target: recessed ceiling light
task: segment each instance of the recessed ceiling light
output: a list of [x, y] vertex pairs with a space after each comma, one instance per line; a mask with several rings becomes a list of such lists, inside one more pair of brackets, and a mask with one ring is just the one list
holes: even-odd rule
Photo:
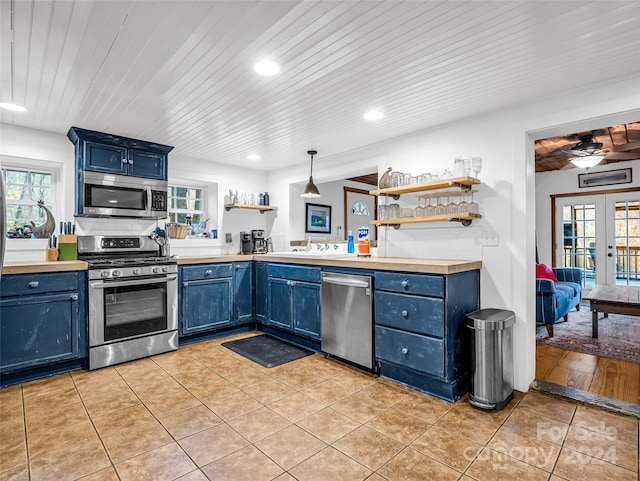
[[10, 103], [0, 102], [0, 108], [3, 108], [7, 110], [18, 112], [25, 112], [28, 110], [24, 107], [16, 104]]
[[378, 120], [383, 118], [384, 117], [384, 113], [380, 111], [376, 110], [370, 110], [364, 114], [364, 118], [367, 120]]
[[273, 76], [278, 74], [280, 70], [280, 67], [277, 63], [270, 60], [264, 60], [259, 62], [254, 65], [254, 70], [259, 74], [265, 76]]
[[254, 154], [249, 154], [248, 156], [247, 154], [247, 159], [250, 160], [256, 161], [261, 159], [260, 155]]

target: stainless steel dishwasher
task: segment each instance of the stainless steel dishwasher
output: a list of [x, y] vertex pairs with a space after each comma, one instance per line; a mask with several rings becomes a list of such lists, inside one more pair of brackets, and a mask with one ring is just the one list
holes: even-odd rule
[[366, 368], [372, 370], [374, 366], [372, 304], [372, 278], [368, 276], [322, 272], [322, 281], [321, 347], [322, 351]]

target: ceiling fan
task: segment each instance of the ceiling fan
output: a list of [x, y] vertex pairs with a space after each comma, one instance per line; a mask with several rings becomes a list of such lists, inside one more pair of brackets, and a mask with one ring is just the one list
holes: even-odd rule
[[605, 155], [608, 151], [602, 149], [603, 143], [601, 142], [596, 142], [593, 134], [579, 135], [579, 142], [573, 146], [570, 150], [562, 150], [563, 152], [580, 157], [600, 155]]

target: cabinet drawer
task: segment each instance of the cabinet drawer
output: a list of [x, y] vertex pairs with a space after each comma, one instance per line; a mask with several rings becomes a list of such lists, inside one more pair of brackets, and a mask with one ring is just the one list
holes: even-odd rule
[[233, 265], [229, 263], [230, 264], [207, 264], [182, 267], [182, 280], [187, 281], [203, 279], [230, 277], [233, 275]]
[[440, 276], [413, 274], [408, 274], [393, 272], [385, 272], [377, 271], [375, 274], [375, 288], [381, 290], [385, 290], [403, 293], [407, 293], [438, 297], [444, 297], [444, 278]]
[[375, 295], [376, 324], [388, 326], [403, 330], [426, 334], [437, 337], [444, 337], [444, 301], [440, 299], [377, 291]]
[[3, 297], [70, 291], [76, 291], [79, 289], [78, 272], [67, 272], [65, 273], [49, 273], [27, 274], [7, 275], [2, 277], [0, 281], [0, 291]]
[[376, 358], [408, 368], [431, 374], [440, 377], [444, 377], [444, 340], [435, 339], [380, 326], [376, 326]]
[[295, 266], [280, 264], [269, 264], [267, 270], [268, 276], [273, 277], [277, 277], [292, 280], [315, 282], [319, 283], [321, 278], [321, 269], [315, 267]]

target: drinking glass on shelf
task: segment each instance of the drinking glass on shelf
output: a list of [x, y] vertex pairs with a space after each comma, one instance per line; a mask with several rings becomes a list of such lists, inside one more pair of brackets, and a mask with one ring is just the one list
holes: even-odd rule
[[425, 215], [427, 216], [431, 216], [435, 215], [435, 209], [436, 205], [431, 201], [435, 198], [431, 195], [430, 195], [425, 199], [427, 202], [427, 204], [425, 208]]
[[438, 199], [438, 203], [436, 206], [435, 211], [435, 215], [442, 215], [446, 214], [446, 206], [443, 201], [443, 197], [439, 197]]
[[423, 198], [424, 197], [418, 196], [418, 206], [414, 209], [415, 211], [415, 216], [418, 217], [422, 217], [426, 215], [426, 208], [422, 206]]
[[476, 178], [477, 178], [479, 173], [482, 169], [482, 158], [480, 157], [472, 157], [471, 162], [471, 166]]
[[379, 205], [378, 206], [378, 220], [386, 220], [388, 217], [388, 206], [383, 204]]
[[460, 156], [459, 156], [454, 159], [454, 166], [453, 173], [454, 177], [463, 177], [465, 174], [465, 170], [464, 159]]
[[410, 185], [411, 181], [411, 174], [409, 173], [404, 173], [403, 176], [403, 184], [401, 185]]
[[431, 181], [432, 179], [431, 173], [429, 173], [428, 172], [420, 175], [419, 183], [426, 183]]
[[461, 200], [458, 205], [458, 210], [457, 208], [458, 213], [467, 213], [469, 208], [469, 204], [465, 200], [469, 194], [468, 192], [465, 192], [461, 194]]
[[391, 174], [392, 183], [392, 187], [397, 187], [401, 185], [400, 183], [400, 179], [402, 175], [401, 173], [397, 171], [393, 171]]
[[448, 179], [453, 177], [453, 173], [451, 169], [449, 168], [444, 168], [442, 171], [441, 178], [444, 179]]
[[395, 203], [388, 205], [387, 219], [395, 219], [400, 217], [400, 208], [399, 204]]
[[452, 193], [447, 195], [449, 202], [446, 207], [446, 213], [449, 214], [453, 214], [457, 213], [457, 205], [454, 201], [455, 194]]
[[402, 212], [401, 217], [405, 218], [409, 217], [413, 217], [415, 216], [415, 212], [413, 208], [408, 207], [404, 207], [403, 209], [402, 207]]
[[469, 204], [468, 212], [470, 213], [479, 214], [479, 207], [477, 203], [473, 200], [473, 194], [476, 192], [472, 190], [473, 191], [470, 191], [471, 198], [471, 202]]
[[471, 172], [471, 158], [464, 158], [464, 164], [465, 172], [465, 176], [470, 176]]

